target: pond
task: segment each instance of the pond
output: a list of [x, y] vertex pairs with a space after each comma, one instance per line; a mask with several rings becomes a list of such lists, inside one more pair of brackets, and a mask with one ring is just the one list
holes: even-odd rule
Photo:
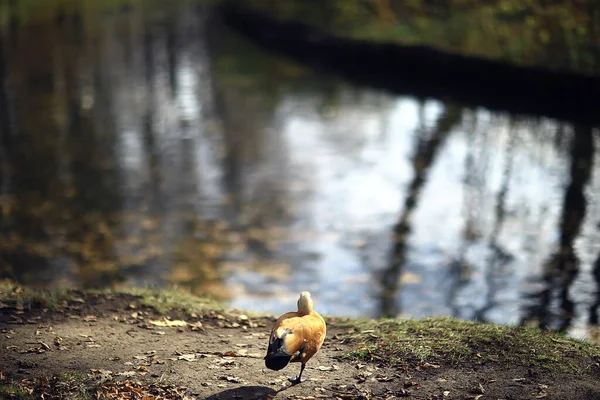
[[446, 315], [505, 324], [525, 324], [569, 331], [572, 335], [593, 339], [600, 300], [600, 186], [596, 129], [545, 118], [528, 118], [382, 92], [348, 83], [266, 52], [224, 26], [209, 2], [183, 2], [175, 6], [152, 2], [93, 8], [60, 6], [36, 14], [3, 9], [0, 111], [0, 276], [43, 287], [183, 286], [198, 294], [216, 297], [234, 307], [280, 314], [294, 305], [300, 291], [309, 289], [323, 314], [346, 316], [398, 315], [416, 317]]

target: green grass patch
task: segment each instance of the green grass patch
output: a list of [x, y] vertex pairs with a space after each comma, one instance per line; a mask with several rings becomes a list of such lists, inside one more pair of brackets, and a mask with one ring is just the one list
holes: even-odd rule
[[4, 399], [17, 400], [29, 400], [34, 398], [30, 390], [26, 387], [17, 383], [11, 382], [0, 382], [0, 398]]
[[25, 309], [45, 308], [55, 310], [71, 302], [76, 301], [80, 303], [85, 300], [81, 296], [92, 295], [109, 296], [123, 294], [138, 297], [140, 305], [151, 307], [161, 314], [173, 310], [180, 310], [189, 314], [196, 313], [204, 313], [210, 311], [223, 311], [223, 306], [218, 302], [209, 298], [196, 296], [184, 289], [179, 287], [163, 288], [129, 288], [116, 291], [108, 289], [84, 291], [56, 289], [56, 290], [37, 289], [19, 285], [10, 281], [0, 281], [0, 305], [3, 303], [9, 306]]
[[597, 364], [600, 360], [600, 347], [589, 343], [533, 328], [507, 326], [458, 320], [453, 318], [442, 317], [419, 320], [408, 319], [394, 320], [360, 320], [348, 323], [348, 327], [352, 327], [349, 338], [356, 344], [356, 349], [347, 355], [348, 358], [362, 360], [382, 359], [397, 363], [405, 363], [412, 360], [433, 363], [455, 364], [497, 362], [528, 366], [540, 366], [563, 372], [576, 372]]
[[129, 289], [123, 292], [133, 295], [140, 296], [142, 304], [154, 308], [160, 313], [164, 313], [173, 310], [178, 309], [190, 314], [193, 313], [202, 313], [210, 311], [221, 311], [225, 308], [215, 300], [209, 298], [196, 296], [183, 288], [175, 287], [166, 289], [158, 289], [136, 288]]
[[57, 289], [53, 290], [39, 289], [22, 286], [7, 280], [0, 280], [0, 303], [4, 303], [10, 306], [26, 309], [37, 308], [46, 308], [54, 310], [64, 301], [75, 296], [65, 290]]

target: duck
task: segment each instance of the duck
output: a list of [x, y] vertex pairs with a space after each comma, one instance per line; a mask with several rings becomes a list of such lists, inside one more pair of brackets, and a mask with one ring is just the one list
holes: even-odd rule
[[276, 320], [271, 330], [265, 362], [265, 366], [269, 369], [277, 371], [283, 369], [291, 362], [301, 362], [300, 372], [297, 377], [287, 379], [294, 385], [304, 382], [307, 378], [302, 378], [302, 374], [308, 361], [318, 352], [322, 345], [326, 336], [326, 324], [323, 318], [313, 308], [313, 302], [310, 292], [302, 291], [297, 302], [298, 311], [286, 312]]

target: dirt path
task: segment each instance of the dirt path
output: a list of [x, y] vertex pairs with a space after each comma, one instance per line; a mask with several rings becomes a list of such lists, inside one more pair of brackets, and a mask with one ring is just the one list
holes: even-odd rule
[[298, 374], [299, 365], [291, 365], [279, 372], [266, 370], [263, 361], [271, 318], [253, 318], [239, 314], [210, 314], [197, 316], [174, 312], [161, 316], [151, 309], [140, 306], [132, 296], [121, 295], [80, 299], [57, 311], [21, 310], [11, 307], [0, 308], [1, 353], [0, 370], [7, 380], [32, 386], [44, 384], [49, 395], [60, 395], [60, 384], [48, 384], [50, 376], [78, 374], [92, 377], [95, 389], [114, 394], [115, 398], [153, 398], [152, 394], [166, 398], [254, 399], [372, 398], [451, 399], [600, 399], [600, 383], [589, 376], [568, 374], [552, 375], [543, 370], [529, 369], [520, 366], [493, 364], [467, 366], [432, 365], [415, 362], [400, 363], [383, 360], [367, 362], [345, 359], [343, 355], [356, 348], [356, 344], [345, 340], [347, 329], [330, 322], [327, 339], [320, 353], [310, 361], [305, 372], [308, 382], [290, 388], [286, 378]]

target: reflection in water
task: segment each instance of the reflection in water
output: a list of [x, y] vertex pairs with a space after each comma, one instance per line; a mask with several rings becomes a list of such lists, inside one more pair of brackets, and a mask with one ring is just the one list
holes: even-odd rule
[[398, 314], [396, 297], [398, 290], [398, 282], [406, 257], [407, 240], [411, 229], [411, 216], [419, 201], [419, 196], [426, 179], [428, 171], [435, 157], [436, 153], [450, 133], [451, 129], [460, 121], [460, 110], [449, 105], [440, 116], [432, 133], [423, 138], [419, 136], [412, 162], [414, 173], [413, 178], [408, 186], [403, 212], [393, 228], [394, 241], [390, 264], [384, 271], [381, 278], [382, 288], [382, 295], [380, 308], [382, 316], [393, 317]]
[[313, 290], [330, 315], [446, 315], [504, 323], [534, 322], [551, 329], [597, 325], [600, 294], [597, 217], [600, 210], [595, 195], [599, 183], [593, 128], [572, 128], [547, 119], [528, 120], [431, 101], [419, 104], [415, 100], [352, 87], [265, 54], [223, 28], [206, 6], [183, 4], [158, 13], [149, 5], [95, 14], [77, 8], [56, 18], [44, 18], [3, 26], [0, 99], [0, 275], [37, 285], [84, 286], [182, 284], [199, 293], [229, 299], [232, 306], [281, 313], [300, 290]]
[[512, 174], [514, 149], [516, 138], [513, 121], [509, 121], [509, 137], [506, 143], [506, 158], [504, 167], [502, 173], [501, 183], [496, 195], [494, 211], [494, 218], [489, 239], [489, 249], [490, 253], [484, 263], [485, 273], [485, 283], [487, 286], [487, 291], [484, 304], [475, 311], [473, 319], [481, 321], [487, 321], [487, 312], [494, 309], [498, 305], [496, 297], [502, 294], [503, 282], [502, 276], [513, 260], [513, 256], [499, 244], [499, 236], [506, 217], [507, 207], [506, 201], [510, 185]]
[[[574, 317], [575, 305], [570, 296], [569, 291], [579, 272], [579, 261], [575, 248], [575, 241], [580, 231], [582, 223], [586, 215], [586, 202], [584, 190], [589, 181], [593, 165], [594, 147], [593, 133], [591, 127], [581, 126], [576, 126], [571, 138], [571, 147], [570, 182], [566, 189], [563, 202], [558, 249], [544, 266], [544, 289], [534, 295], [537, 298], [533, 306], [529, 307], [529, 315], [525, 315], [525, 319], [538, 318], [537, 324], [541, 328], [547, 328], [565, 331], [571, 326]], [[549, 309], [557, 303], [560, 310], [559, 315], [553, 315]]]

